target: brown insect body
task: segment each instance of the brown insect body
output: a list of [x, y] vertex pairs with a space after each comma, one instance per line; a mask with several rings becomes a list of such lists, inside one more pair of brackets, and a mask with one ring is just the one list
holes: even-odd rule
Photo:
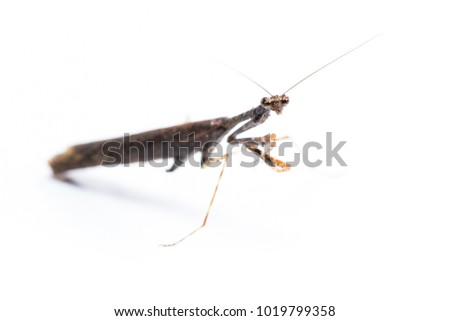
[[[220, 142], [223, 138], [235, 125], [232, 118], [221, 117], [214, 119], [188, 123], [170, 127], [158, 129], [128, 136], [76, 145], [68, 148], [65, 152], [54, 157], [49, 162], [49, 163], [55, 175], [73, 169], [89, 167], [101, 165], [115, 165], [120, 158], [121, 162], [121, 163], [126, 164], [134, 162], [172, 158], [176, 159], [174, 166], [169, 170], [172, 171], [179, 166], [192, 153], [198, 151], [202, 151], [202, 160], [208, 159], [208, 148], [213, 147], [209, 142]], [[121, 156], [112, 160], [111, 153], [106, 152], [105, 144], [113, 144], [121, 148], [108, 149]]]

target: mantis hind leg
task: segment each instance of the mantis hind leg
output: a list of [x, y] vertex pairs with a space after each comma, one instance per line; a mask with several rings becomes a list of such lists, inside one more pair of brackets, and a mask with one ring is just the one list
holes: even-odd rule
[[173, 243], [167, 244], [161, 244], [161, 246], [168, 247], [174, 246], [185, 240], [185, 239], [189, 237], [201, 229], [206, 225], [212, 206], [218, 190], [219, 185], [221, 181], [226, 165], [226, 158], [227, 160], [228, 156], [226, 153], [223, 157], [225, 160], [221, 171], [214, 191], [209, 205], [205, 216], [201, 225], [182, 238], [177, 241]]

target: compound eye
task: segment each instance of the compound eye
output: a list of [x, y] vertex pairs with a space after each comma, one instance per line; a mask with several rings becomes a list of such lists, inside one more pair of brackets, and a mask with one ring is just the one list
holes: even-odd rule
[[269, 99], [266, 97], [265, 97], [261, 99], [261, 105], [268, 106], [266, 105], [270, 105]]

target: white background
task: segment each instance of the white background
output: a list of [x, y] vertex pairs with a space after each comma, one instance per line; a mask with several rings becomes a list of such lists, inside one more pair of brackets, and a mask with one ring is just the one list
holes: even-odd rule
[[[302, 1], [169, 1], [158, 4], [147, 1], [13, 1], [0, 4], [0, 128], [2, 137], [0, 223], [0, 319], [5, 320], [115, 320], [113, 308], [196, 307], [245, 308], [256, 311], [258, 305], [335, 305], [337, 314], [332, 320], [449, 320], [449, 153], [448, 149], [449, 27], [447, 10], [436, 2]], [[381, 36], [319, 73], [289, 93], [291, 102], [282, 116], [273, 115], [259, 132], [291, 135], [299, 146], [311, 140], [325, 143], [325, 132], [332, 131], [336, 141], [348, 141], [340, 153], [349, 166], [309, 168], [301, 166], [280, 175], [263, 164], [251, 169], [235, 166], [226, 170], [207, 228], [174, 248], [161, 248], [157, 244], [175, 241], [201, 223], [220, 170], [187, 167], [170, 174], [159, 168], [96, 168], [70, 172], [76, 186], [54, 180], [46, 160], [70, 145], [197, 120], [235, 115], [256, 106], [265, 92], [223, 64], [249, 75], [273, 93], [282, 93], [300, 78], [349, 49], [380, 32]]]

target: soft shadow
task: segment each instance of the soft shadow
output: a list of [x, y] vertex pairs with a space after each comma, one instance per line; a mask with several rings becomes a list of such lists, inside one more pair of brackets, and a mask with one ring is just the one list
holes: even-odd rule
[[83, 178], [74, 178], [72, 173], [60, 173], [52, 176], [56, 180], [77, 188], [89, 190], [88, 191], [105, 195], [118, 199], [133, 202], [133, 204], [139, 203], [145, 206], [150, 206], [153, 208], [168, 209], [168, 212], [180, 212], [184, 213], [189, 212], [195, 212], [202, 211], [203, 209], [190, 205], [177, 202], [176, 195], [173, 197], [169, 197], [158, 195], [158, 197], [153, 196], [149, 193], [145, 193], [141, 191], [127, 189], [117, 184], [117, 182], [104, 180], [92, 179], [87, 180]]

